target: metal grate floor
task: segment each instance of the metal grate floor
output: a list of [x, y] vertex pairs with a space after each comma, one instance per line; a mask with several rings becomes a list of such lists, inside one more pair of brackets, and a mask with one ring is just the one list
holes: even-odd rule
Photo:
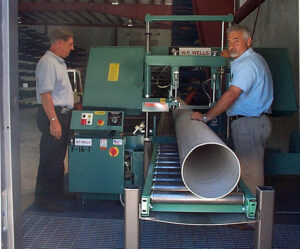
[[[65, 217], [34, 215], [23, 215], [23, 239], [24, 249], [53, 249], [57, 248], [62, 249], [73, 249], [78, 248], [82, 249], [113, 248], [124, 248], [124, 221], [116, 219], [106, 219]], [[200, 226], [185, 226], [146, 221], [141, 221], [141, 232], [140, 245], [142, 249], [150, 248], [155, 249], [184, 249], [200, 248], [213, 249], [246, 249], [254, 247], [254, 231], [243, 231], [225, 226], [212, 226], [208, 227]], [[273, 248], [280, 249], [300, 249], [300, 225], [283, 225], [277, 224], [274, 228]]]

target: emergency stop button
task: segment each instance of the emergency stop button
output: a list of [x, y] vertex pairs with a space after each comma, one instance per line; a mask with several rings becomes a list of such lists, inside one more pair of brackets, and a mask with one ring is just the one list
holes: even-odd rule
[[97, 121], [98, 126], [103, 126], [104, 124], [104, 120], [100, 119]]
[[119, 149], [116, 147], [111, 147], [109, 150], [109, 154], [111, 157], [115, 157], [118, 156], [119, 152]]

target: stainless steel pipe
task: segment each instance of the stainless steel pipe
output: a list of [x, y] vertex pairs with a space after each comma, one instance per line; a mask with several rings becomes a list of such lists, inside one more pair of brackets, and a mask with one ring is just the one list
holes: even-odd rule
[[181, 173], [182, 179], [187, 188], [194, 194], [199, 197], [212, 199], [221, 198], [230, 193], [236, 186], [239, 181], [240, 175], [240, 164], [238, 159], [234, 152], [203, 122], [195, 120], [191, 120], [192, 110], [185, 110], [175, 109], [173, 112], [173, 117], [175, 121], [175, 128], [178, 146], [179, 157], [181, 165]]

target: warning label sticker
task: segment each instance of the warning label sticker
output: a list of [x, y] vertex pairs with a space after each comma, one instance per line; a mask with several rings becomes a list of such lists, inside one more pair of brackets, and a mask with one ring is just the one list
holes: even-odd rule
[[120, 64], [118, 63], [110, 63], [109, 66], [108, 81], [118, 81], [119, 75], [119, 70]]
[[100, 139], [100, 150], [106, 150], [107, 148], [107, 139]]
[[122, 139], [113, 139], [113, 145], [122, 145]]
[[92, 139], [79, 138], [75, 138], [75, 146], [92, 146]]

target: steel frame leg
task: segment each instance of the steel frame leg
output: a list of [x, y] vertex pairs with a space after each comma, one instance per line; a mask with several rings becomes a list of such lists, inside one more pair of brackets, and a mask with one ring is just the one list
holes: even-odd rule
[[257, 187], [256, 194], [258, 202], [258, 209], [257, 213], [258, 217], [258, 222], [257, 227], [255, 231], [255, 249], [271, 249], [272, 247], [273, 233], [273, 229], [274, 203], [275, 191], [272, 187], [266, 186], [262, 186], [264, 187]]
[[134, 185], [132, 186], [127, 186], [124, 190], [125, 208], [124, 212], [125, 216], [124, 218], [125, 228], [125, 240], [124, 245], [125, 243], [125, 249], [139, 249], [140, 236], [139, 215], [139, 207], [140, 191], [139, 186]]

